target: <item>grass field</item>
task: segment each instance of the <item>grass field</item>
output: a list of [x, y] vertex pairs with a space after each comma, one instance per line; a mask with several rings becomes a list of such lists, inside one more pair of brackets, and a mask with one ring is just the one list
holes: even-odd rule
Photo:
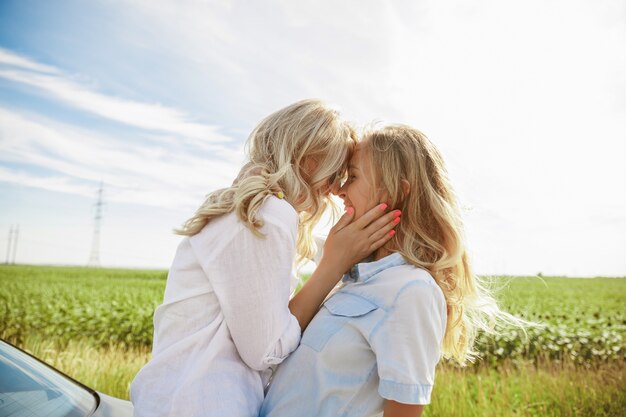
[[[432, 402], [424, 415], [432, 416], [626, 416], [626, 368], [625, 363], [626, 337], [626, 279], [597, 278], [589, 279], [521, 277], [493, 279], [493, 285], [499, 288], [497, 299], [508, 311], [545, 324], [544, 328], [530, 330], [527, 340], [518, 330], [504, 329], [499, 337], [481, 337], [479, 346], [484, 358], [476, 365], [461, 370], [445, 363], [439, 367]], [[162, 299], [166, 275], [165, 271], [152, 271], [16, 266], [0, 266], [0, 336], [24, 348], [93, 388], [118, 397], [127, 398], [130, 381], [148, 359], [152, 334], [152, 312]]]

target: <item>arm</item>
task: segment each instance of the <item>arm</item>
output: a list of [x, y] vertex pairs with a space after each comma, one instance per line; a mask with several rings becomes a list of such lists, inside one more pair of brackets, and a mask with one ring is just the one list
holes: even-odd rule
[[391, 400], [385, 400], [384, 405], [384, 417], [421, 417], [425, 405], [413, 404], [405, 404], [401, 403]]
[[331, 230], [324, 246], [324, 252], [317, 268], [300, 291], [293, 297], [289, 304], [289, 309], [297, 318], [302, 331], [306, 328], [321, 304], [343, 275], [347, 271], [355, 264], [385, 244], [393, 236], [388, 233], [398, 224], [393, 221], [399, 215], [394, 211], [385, 213], [385, 207], [377, 206], [372, 209], [355, 221], [351, 223], [355, 210], [348, 210]]
[[196, 245], [198, 259], [207, 259], [202, 266], [217, 296], [224, 319], [237, 350], [243, 361], [252, 369], [262, 370], [280, 362], [298, 346], [301, 331], [296, 319], [288, 309], [293, 262], [295, 254], [295, 234], [283, 223], [266, 221], [265, 225], [261, 230], [266, 238], [259, 238], [243, 225], [237, 225], [231, 232], [220, 237], [228, 241], [219, 249], [219, 253], [203, 254], [204, 246]]

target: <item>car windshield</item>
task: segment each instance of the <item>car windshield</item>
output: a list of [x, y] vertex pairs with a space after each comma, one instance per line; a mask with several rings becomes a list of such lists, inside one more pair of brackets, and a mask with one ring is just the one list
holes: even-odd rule
[[96, 397], [88, 390], [35, 359], [4, 342], [0, 340], [0, 417], [82, 417], [91, 415], [97, 407]]

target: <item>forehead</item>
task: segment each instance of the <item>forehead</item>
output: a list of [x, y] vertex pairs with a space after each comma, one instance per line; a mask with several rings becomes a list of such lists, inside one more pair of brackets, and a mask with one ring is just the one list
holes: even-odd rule
[[357, 147], [351, 158], [349, 163], [349, 167], [353, 169], [357, 169], [368, 176], [372, 174], [370, 165], [370, 161], [368, 157], [367, 158], [368, 153], [364, 146], [357, 145]]
[[362, 166], [366, 163], [365, 158], [366, 160], [365, 155], [366, 153], [363, 145], [361, 144], [357, 144], [352, 154], [350, 161], [350, 165], [352, 165], [358, 167]]

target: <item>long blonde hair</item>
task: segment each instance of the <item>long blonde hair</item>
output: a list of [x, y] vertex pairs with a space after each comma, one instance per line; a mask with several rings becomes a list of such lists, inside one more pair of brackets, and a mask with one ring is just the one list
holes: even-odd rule
[[[260, 122], [250, 135], [246, 144], [246, 150], [249, 161], [246, 172], [241, 175], [241, 179], [229, 187], [217, 190], [209, 194], [196, 213], [177, 230], [178, 234], [190, 236], [199, 233], [210, 220], [229, 212], [234, 211], [242, 222], [257, 236], [263, 237], [259, 229], [263, 226], [263, 220], [257, 216], [258, 209], [268, 197], [274, 194], [283, 193], [285, 198], [300, 215], [296, 248], [299, 260], [312, 257], [315, 249], [311, 233], [314, 226], [319, 220], [328, 204], [334, 204], [324, 194], [325, 188], [332, 186], [346, 169], [347, 162], [356, 141], [356, 133], [349, 123], [341, 119], [339, 112], [315, 98], [297, 102], [273, 113]], [[306, 170], [306, 166], [315, 168]]]
[[[364, 133], [361, 146], [370, 161], [373, 188], [374, 192], [385, 191], [388, 195], [388, 206], [402, 211], [402, 217], [390, 246], [402, 254], [409, 263], [429, 271], [443, 292], [447, 306], [447, 324], [442, 347], [443, 356], [454, 360], [461, 365], [476, 358], [477, 353], [473, 348], [477, 330], [494, 333], [494, 323], [501, 322], [523, 326], [525, 322], [501, 310], [485, 284], [472, 272], [464, 239], [463, 224], [457, 202], [440, 151], [419, 131], [406, 125], [389, 125]], [[409, 182], [410, 188], [407, 194], [402, 185], [403, 180]]]

